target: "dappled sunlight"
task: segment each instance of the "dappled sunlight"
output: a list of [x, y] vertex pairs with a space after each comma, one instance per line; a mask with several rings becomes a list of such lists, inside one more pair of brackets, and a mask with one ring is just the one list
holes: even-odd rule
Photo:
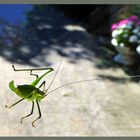
[[81, 31], [85, 32], [86, 30], [86, 29], [80, 26], [72, 25], [67, 25], [63, 27], [69, 31]]
[[[83, 43], [90, 39], [90, 36], [82, 26], [76, 25], [74, 20], [64, 17], [64, 16], [60, 10], [56, 8], [56, 9], [51, 6], [46, 7], [48, 8], [41, 10], [43, 11], [37, 12], [36, 8], [29, 12], [27, 16], [27, 21], [25, 25], [24, 26], [5, 24], [1, 33], [2, 34], [1, 39], [2, 46], [1, 49], [2, 50], [0, 54], [7, 60], [8, 60], [15, 63], [19, 63], [28, 64], [36, 66], [39, 64], [35, 63], [38, 58], [38, 54], [48, 56], [49, 53], [53, 50], [57, 52], [60, 55], [68, 57], [73, 58], [74, 61], [78, 61], [75, 59], [86, 59], [91, 61], [94, 54], [87, 50], [86, 49]], [[48, 60], [42, 60], [41, 64], [43, 65], [43, 61], [45, 65], [47, 61]], [[46, 12], [46, 15], [42, 14]], [[87, 44], [87, 49], [89, 45]], [[48, 51], [43, 51], [46, 49]]]
[[49, 29], [54, 28], [50, 25], [44, 24], [40, 25], [39, 24], [36, 28], [40, 30], [47, 29]]

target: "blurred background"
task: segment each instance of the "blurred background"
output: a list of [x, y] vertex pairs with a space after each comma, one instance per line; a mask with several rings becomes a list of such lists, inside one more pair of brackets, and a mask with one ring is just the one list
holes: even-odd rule
[[[0, 116], [0, 135], [3, 136], [140, 136], [140, 92], [139, 77], [128, 78], [131, 75], [140, 75], [139, 62], [140, 57], [138, 47], [139, 43], [129, 44], [126, 46], [123, 45], [117, 40], [121, 45], [118, 44], [114, 46], [112, 39], [115, 32], [111, 28], [115, 22], [116, 23], [131, 16], [140, 16], [140, 5], [36, 5], [12, 4], [4, 5], [0, 4], [0, 74], [1, 99]], [[38, 117], [38, 110], [35, 109], [34, 114], [25, 120], [21, 125], [19, 119], [29, 113], [31, 109], [31, 103], [26, 101], [22, 102], [10, 109], [6, 109], [5, 104], [9, 105], [20, 99], [20, 98], [9, 89], [8, 85], [10, 81], [14, 80], [16, 85], [25, 84], [29, 83], [35, 79], [35, 77], [29, 75], [29, 72], [15, 72], [12, 68], [12, 63], [17, 68], [53, 67], [56, 70], [60, 62], [63, 56], [63, 61], [59, 71], [51, 88], [53, 89], [62, 85], [79, 80], [83, 80], [95, 78], [99, 78], [102, 80], [97, 80], [76, 84], [62, 88], [54, 92], [41, 101], [40, 105], [42, 113], [42, 118], [36, 122], [36, 128], [32, 127], [31, 122]], [[123, 49], [127, 47], [136, 49], [130, 49], [133, 54], [129, 53], [120, 53], [116, 47], [120, 45]], [[51, 81], [55, 73], [52, 73], [44, 78], [47, 83], [46, 88]], [[41, 74], [45, 71], [37, 71], [36, 74]], [[136, 30], [138, 35], [140, 29]]]

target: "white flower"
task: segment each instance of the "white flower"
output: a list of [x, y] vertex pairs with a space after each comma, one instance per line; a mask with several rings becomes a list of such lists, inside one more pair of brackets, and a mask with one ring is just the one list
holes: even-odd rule
[[123, 29], [127, 27], [127, 25], [125, 24], [123, 24], [118, 27], [122, 29]]
[[114, 46], [118, 46], [118, 43], [116, 39], [112, 39], [111, 42]]
[[120, 43], [119, 45], [122, 49], [125, 45], [124, 43]]
[[138, 37], [134, 35], [132, 35], [131, 37], [130, 35], [129, 41], [132, 42], [137, 42], [138, 41]]
[[122, 33], [123, 33], [123, 30], [121, 29], [117, 30], [114, 30], [112, 33], [112, 37], [115, 38]]
[[118, 32], [119, 34], [123, 33], [123, 29], [119, 29]]
[[137, 53], [140, 54], [140, 45], [138, 45], [136, 49]]
[[119, 34], [118, 30], [114, 30], [112, 33], [112, 37], [114, 37], [114, 38], [118, 36]]
[[139, 30], [140, 29], [135, 28], [137, 29], [133, 29], [132, 32], [132, 33], [137, 34], [138, 34]]

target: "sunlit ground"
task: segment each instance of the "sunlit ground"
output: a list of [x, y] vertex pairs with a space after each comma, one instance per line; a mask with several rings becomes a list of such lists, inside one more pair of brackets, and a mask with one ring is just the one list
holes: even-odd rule
[[[97, 67], [97, 65], [102, 64], [102, 60], [91, 48], [103, 51], [100, 46], [96, 43], [96, 38], [87, 33], [86, 29], [74, 23], [76, 22], [66, 17], [57, 9], [49, 5], [45, 15], [35, 15], [32, 20], [33, 23], [29, 23], [27, 29], [23, 28], [26, 32], [25, 36], [16, 34], [16, 40], [19, 36], [22, 41], [15, 45], [11, 44], [6, 40], [5, 45], [1, 44], [0, 69], [1, 92], [0, 125], [1, 129], [0, 134], [2, 136], [133, 136], [140, 136], [140, 112], [139, 110], [140, 106], [139, 102], [140, 96], [139, 92], [140, 88], [138, 82], [133, 82], [128, 79], [125, 79], [127, 76], [121, 68], [105, 67]], [[16, 85], [31, 83], [35, 78], [34, 76], [30, 76], [28, 72], [16, 72], [11, 68], [12, 64], [15, 64], [16, 68], [32, 68], [45, 66], [54, 68], [56, 70], [63, 56], [63, 60], [62, 64], [50, 90], [67, 83], [86, 79], [99, 78], [102, 80], [94, 80], [89, 82], [85, 82], [65, 87], [55, 91], [44, 99], [40, 104], [42, 115], [41, 119], [36, 122], [36, 128], [32, 127], [31, 122], [38, 117], [38, 111], [36, 105], [33, 115], [25, 120], [22, 125], [20, 122], [21, 117], [29, 113], [31, 109], [31, 103], [26, 101], [22, 102], [10, 109], [5, 108], [6, 104], [11, 104], [20, 99], [20, 98], [9, 89], [8, 85], [10, 81], [14, 80]], [[53, 77], [55, 72], [53, 72], [45, 77], [46, 89]], [[41, 74], [45, 71], [39, 71], [38, 74]], [[11, 31], [11, 27], [7, 28]], [[19, 15], [14, 13], [13, 13], [15, 15]]]

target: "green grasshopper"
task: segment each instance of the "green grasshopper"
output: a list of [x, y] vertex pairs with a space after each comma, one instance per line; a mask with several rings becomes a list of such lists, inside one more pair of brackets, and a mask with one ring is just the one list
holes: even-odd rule
[[[39, 114], [39, 116], [32, 122], [32, 126], [35, 127], [34, 123], [39, 119], [41, 118], [41, 112], [39, 104], [40, 101], [48, 95], [56, 90], [65, 86], [66, 86], [81, 82], [85, 82], [95, 80], [102, 80], [100, 79], [95, 79], [83, 80], [70, 83], [63, 85], [60, 86], [54, 89], [49, 92], [48, 91], [48, 90], [52, 84], [59, 69], [63, 59], [63, 57], [60, 63], [52, 80], [47, 89], [45, 89], [45, 85], [46, 83], [44, 80], [41, 84], [38, 89], [36, 86], [44, 76], [55, 70], [52, 68], [43, 68], [27, 69], [16, 69], [14, 65], [12, 65], [14, 71], [30, 71], [30, 75], [36, 76], [36, 78], [32, 83], [28, 84], [21, 85], [17, 85], [17, 87], [15, 87], [13, 79], [9, 84], [9, 88], [19, 96], [21, 97], [21, 99], [13, 104], [9, 106], [5, 105], [6, 108], [10, 108], [14, 106], [22, 101], [26, 99], [31, 102], [32, 102], [32, 107], [31, 112], [27, 115], [23, 117], [22, 117], [20, 122], [22, 123], [23, 120], [28, 117], [32, 115], [33, 114], [34, 106], [34, 102], [36, 102], [38, 108]], [[39, 77], [37, 74], [33, 74], [32, 71], [35, 70], [48, 70], [44, 74]], [[43, 86], [43, 91], [39, 89]]]
[[[23, 120], [24, 119], [28, 117], [33, 114], [34, 106], [34, 101], [36, 101], [39, 112], [39, 117], [32, 122], [32, 123], [33, 128], [34, 126], [35, 121], [36, 121], [41, 117], [41, 113], [39, 105], [39, 101], [40, 101], [45, 97], [47, 90], [46, 91], [43, 87], [43, 91], [42, 91], [39, 89], [44, 85], [45, 88], [45, 80], [39, 87], [39, 88], [35, 87], [44, 76], [53, 71], [53, 69], [51, 68], [41, 68], [39, 69], [31, 69], [30, 71], [30, 75], [34, 75], [36, 76], [36, 80], [34, 80], [31, 84], [27, 85], [29, 84], [23, 85], [19, 85], [16, 87], [15, 88], [14, 81], [11, 81], [9, 84], [9, 88], [19, 96], [22, 98], [22, 99], [18, 101], [10, 106], [5, 105], [7, 106], [4, 107], [10, 108], [14, 106], [25, 99], [27, 99], [27, 100], [32, 102], [32, 108], [31, 113], [21, 118], [21, 124]], [[32, 71], [35, 70], [42, 70], [46, 69], [48, 71], [39, 77], [37, 76], [39, 75], [32, 74]], [[15, 69], [14, 64], [13, 67], [14, 71], [24, 71], [20, 69], [20, 70]], [[24, 70], [25, 72], [25, 69]]]
[[[13, 79], [9, 84], [9, 88], [19, 96], [23, 98], [13, 104], [9, 106], [5, 105], [6, 108], [10, 108], [14, 106], [20, 102], [26, 99], [27, 99], [27, 100], [32, 102], [32, 106], [31, 113], [23, 117], [22, 117], [20, 122], [22, 123], [23, 119], [24, 119], [32, 115], [33, 114], [34, 106], [34, 100], [36, 103], [38, 108], [39, 114], [38, 118], [37, 118], [32, 122], [32, 126], [35, 127], [34, 123], [39, 119], [41, 118], [41, 112], [39, 104], [39, 100], [40, 101], [45, 97], [46, 97], [47, 94], [46, 94], [51, 85], [52, 84], [55, 77], [57, 73], [62, 62], [62, 59], [57, 70], [54, 77], [49, 86], [45, 91], [45, 83], [47, 82], [43, 81], [42, 83], [39, 87], [38, 89], [36, 86], [44, 76], [45, 76], [51, 72], [55, 70], [52, 68], [43, 68], [27, 69], [16, 69], [14, 65], [12, 65], [14, 71], [30, 71], [30, 75], [36, 76], [36, 78], [33, 82], [28, 85], [29, 84], [19, 85], [16, 87], [15, 87]], [[43, 74], [44, 75], [38, 76], [37, 74], [33, 74], [32, 71], [34, 70], [46, 70], [48, 71]], [[43, 91], [39, 89], [43, 86]]]

